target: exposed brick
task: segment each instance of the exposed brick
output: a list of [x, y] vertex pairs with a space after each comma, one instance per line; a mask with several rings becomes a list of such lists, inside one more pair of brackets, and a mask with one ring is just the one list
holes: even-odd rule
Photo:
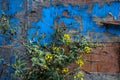
[[120, 48], [119, 43], [105, 43], [105, 47], [103, 47], [103, 49], [98, 48], [91, 50], [95, 53], [88, 54], [86, 57], [87, 61], [83, 67], [83, 69], [89, 72], [97, 72], [112, 73], [116, 73], [120, 72], [120, 66], [118, 62], [119, 62], [119, 57], [120, 53], [119, 55]]

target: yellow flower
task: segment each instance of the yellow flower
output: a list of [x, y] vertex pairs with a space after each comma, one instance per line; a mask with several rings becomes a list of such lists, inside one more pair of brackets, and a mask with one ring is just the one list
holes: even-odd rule
[[69, 69], [68, 71], [68, 68], [63, 68], [62, 71], [62, 73], [68, 73]]
[[60, 48], [58, 47], [53, 47], [53, 51], [54, 53], [58, 53], [60, 50]]
[[81, 59], [79, 59], [76, 61], [76, 65], [77, 63], [80, 67], [84, 65], [84, 61]]
[[89, 53], [90, 53], [91, 50], [90, 47], [86, 46], [84, 49], [84, 52]]
[[45, 60], [51, 60], [53, 57], [51, 53], [47, 53], [45, 56]]
[[84, 78], [80, 78], [80, 80], [84, 80]]
[[77, 77], [81, 78], [79, 77], [84, 77], [84, 74], [82, 72], [79, 72], [77, 73]]
[[74, 74], [74, 78], [73, 76], [74, 80], [84, 80], [83, 76], [84, 78], [84, 74], [82, 72], [78, 72], [75, 76]]
[[63, 36], [63, 40], [62, 38], [63, 42], [69, 43], [71, 40], [71, 39], [69, 34], [64, 34]]
[[74, 76], [74, 79], [78, 78], [76, 77], [78, 76]]

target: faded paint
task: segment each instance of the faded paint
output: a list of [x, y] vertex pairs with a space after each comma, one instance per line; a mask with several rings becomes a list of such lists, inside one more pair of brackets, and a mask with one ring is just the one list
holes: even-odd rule
[[[96, 23], [93, 19], [94, 16], [96, 16], [102, 19], [106, 17], [109, 14], [107, 13], [111, 13], [113, 15], [114, 19], [118, 19], [119, 10], [120, 6], [120, 2], [113, 2], [110, 4], [106, 3], [105, 2], [103, 6], [99, 7], [99, 6], [100, 3], [95, 2], [97, 3], [94, 3], [91, 10], [92, 10], [91, 13], [86, 12], [88, 11], [88, 7], [89, 7], [88, 5], [82, 6], [73, 6], [69, 4], [70, 5], [64, 6], [61, 4], [60, 4], [56, 6], [51, 5], [48, 7], [42, 7], [42, 9], [40, 13], [41, 13], [41, 17], [37, 22], [33, 22], [35, 27], [33, 28], [39, 29], [39, 34], [42, 30], [43, 33], [44, 31], [49, 38], [50, 34], [48, 34], [54, 31], [50, 28], [50, 26], [54, 26], [54, 22], [57, 17], [60, 17], [57, 19], [57, 23], [60, 24], [62, 23], [60, 22], [64, 22], [64, 24], [68, 27], [72, 26], [73, 28], [77, 28], [79, 31], [83, 36], [85, 35], [89, 35], [88, 32], [96, 33], [98, 34], [97, 37], [97, 39], [101, 39], [107, 37], [103, 35], [100, 33], [105, 33], [107, 31], [111, 34], [115, 34], [118, 38], [120, 34], [120, 28], [117, 28], [112, 25], [113, 26], [106, 29], [106, 27], [104, 26], [97, 25], [97, 21]], [[62, 13], [65, 11], [69, 12], [68, 13], [68, 17], [63, 16]], [[74, 17], [76, 17], [74, 16], [81, 17], [82, 20], [76, 20]], [[32, 34], [29, 30], [28, 32], [28, 36], [29, 40]], [[96, 36], [92, 35], [93, 36], [88, 36], [92, 39], [95, 39], [92, 37], [96, 37]], [[82, 21], [82, 24], [79, 23], [81, 22], [79, 21]], [[81, 25], [82, 25], [83, 26], [79, 26]], [[82, 27], [82, 29], [80, 28]]]
[[[0, 0], [0, 13], [1, 15], [3, 10], [5, 13], [6, 14], [10, 17], [10, 23], [11, 27], [17, 27], [15, 28], [20, 27], [19, 24], [20, 20], [21, 20], [19, 16], [19, 19], [17, 15], [17, 17], [15, 16], [16, 14], [17, 13], [25, 9], [26, 9], [24, 3], [26, 2], [23, 0], [18, 0], [20, 1], [16, 0]], [[0, 53], [1, 55], [0, 56], [4, 56], [5, 59], [7, 59], [3, 62], [9, 62], [7, 63], [13, 64], [15, 60], [14, 57], [15, 59], [14, 55], [10, 55], [13, 53], [10, 53], [10, 51], [7, 47], [6, 51], [3, 47], [3, 49], [1, 49]], [[15, 72], [14, 71], [13, 69], [9, 67], [5, 67], [4, 71], [5, 72], [1, 75], [0, 80], [13, 80], [11, 77], [11, 73]], [[1, 43], [5, 42], [7, 44], [11, 44], [11, 41], [5, 38], [3, 34], [0, 34], [0, 45], [4, 45]], [[14, 35], [11, 37], [15, 38], [19, 37], [17, 32], [17, 35]], [[3, 3], [4, 1], [6, 5], [4, 6], [3, 7]], [[15, 29], [17, 30], [18, 33], [19, 31], [19, 29]], [[0, 70], [3, 68], [1, 65]], [[9, 58], [11, 59], [8, 59]]]
[[2, 12], [2, 1], [0, 1], [0, 15]]
[[15, 13], [20, 11], [24, 9], [25, 8], [24, 5], [24, 0], [18, 0], [20, 1], [16, 0], [7, 0], [8, 4], [6, 11], [6, 14], [13, 16], [15, 15]]

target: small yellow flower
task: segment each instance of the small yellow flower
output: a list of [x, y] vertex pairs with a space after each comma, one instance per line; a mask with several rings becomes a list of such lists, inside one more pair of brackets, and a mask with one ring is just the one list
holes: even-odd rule
[[82, 72], [79, 72], [77, 73], [77, 77], [81, 78], [79, 77], [84, 77], [84, 74]]
[[83, 76], [84, 78], [84, 74], [82, 72], [78, 72], [75, 76], [74, 74], [74, 78], [73, 76], [74, 80], [84, 80]]
[[69, 43], [71, 40], [71, 39], [69, 34], [64, 34], [63, 37], [63, 42]]
[[90, 53], [91, 50], [90, 47], [86, 46], [84, 49], [84, 52], [89, 53]]
[[79, 58], [76, 62], [76, 65], [77, 63], [80, 67], [84, 65], [84, 60], [80, 59]]
[[45, 60], [51, 60], [53, 57], [51, 53], [46, 53], [45, 58]]
[[72, 77], [75, 79], [78, 77], [76, 76]]
[[54, 53], [58, 53], [60, 50], [60, 48], [58, 47], [53, 47], [53, 51]]
[[84, 80], [84, 78], [80, 78], [80, 80]]
[[62, 71], [62, 73], [68, 73], [69, 69], [68, 71], [68, 68], [63, 68]]

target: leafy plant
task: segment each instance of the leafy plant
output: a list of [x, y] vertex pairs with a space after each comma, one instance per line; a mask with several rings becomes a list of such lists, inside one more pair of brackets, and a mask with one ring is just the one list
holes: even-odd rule
[[[85, 61], [84, 60], [84, 55], [90, 53], [91, 48], [91, 44], [89, 41], [84, 38], [78, 39], [77, 42], [72, 39], [71, 36], [66, 32], [68, 32], [67, 29], [65, 29], [61, 27], [58, 27], [54, 29], [54, 33], [52, 36], [52, 41], [47, 45], [40, 45], [39, 43], [30, 41], [28, 43], [24, 43], [25, 49], [26, 47], [26, 51], [23, 55], [19, 55], [16, 58], [15, 64], [12, 65], [15, 70], [15, 74], [14, 76], [18, 77], [22, 80], [70, 80], [69, 76], [72, 76], [73, 79], [78, 80], [83, 80], [83, 73], [81, 72], [77, 73], [80, 75], [75, 77], [77, 71], [81, 69], [79, 68], [83, 66]], [[69, 70], [69, 68], [68, 68], [71, 63], [74, 63], [72, 62], [76, 63], [75, 69]]]
[[[14, 64], [9, 64], [3, 63], [10, 67], [11, 67], [16, 71], [12, 74], [14, 78], [18, 78], [20, 80], [82, 80], [84, 79], [84, 75], [81, 69], [85, 62], [84, 57], [85, 55], [90, 53], [91, 49], [90, 47], [95, 46], [95, 45], [84, 38], [79, 36], [79, 38], [74, 40], [71, 35], [69, 35], [67, 28], [63, 27], [55, 27], [54, 30], [54, 34], [51, 35], [52, 39], [52, 41], [47, 44], [42, 45], [39, 43], [41, 39], [45, 37], [45, 35], [46, 34], [42, 33], [42, 36], [35, 41], [37, 42], [29, 41], [27, 39], [27, 43], [22, 42], [19, 40], [14, 40], [19, 43], [20, 42], [22, 46], [25, 50], [24, 52], [19, 50], [14, 49], [16, 50], [14, 51], [18, 53], [17, 55], [16, 53], [15, 59], [16, 59]], [[16, 29], [10, 26], [10, 22], [8, 16], [3, 13], [0, 17], [1, 17], [0, 24], [0, 33], [7, 36], [11, 37], [11, 36], [16, 34]], [[69, 68], [71, 64], [71, 63], [75, 63], [76, 65], [71, 69]], [[0, 61], [2, 61], [5, 59], [1, 58], [0, 57]], [[32, 37], [34, 37], [33, 35]], [[11, 45], [10, 47], [12, 47]]]

